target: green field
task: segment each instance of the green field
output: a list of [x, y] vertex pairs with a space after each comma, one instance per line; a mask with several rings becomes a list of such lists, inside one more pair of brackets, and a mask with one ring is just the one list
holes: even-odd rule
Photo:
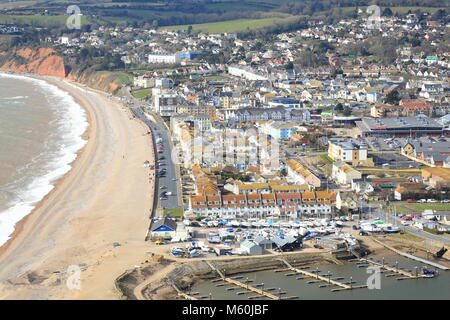
[[152, 89], [148, 88], [149, 89], [145, 89], [137, 90], [132, 92], [133, 97], [140, 99], [144, 98], [152, 94]]
[[176, 217], [183, 217], [184, 213], [184, 209], [182, 208], [175, 208], [169, 209], [171, 208], [167, 208], [163, 210], [163, 217], [167, 216]]
[[4, 2], [0, 3], [0, 9], [9, 9], [23, 7], [30, 6], [36, 4], [37, 1], [16, 1], [14, 2]]
[[[276, 23], [281, 22], [286, 19], [278, 18], [267, 18], [265, 19], [242, 19], [211, 23], [197, 24], [192, 25], [193, 30], [205, 32], [210, 33], [224, 33], [244, 31], [248, 29], [256, 29], [271, 25]], [[176, 26], [169, 26], [163, 27], [160, 29], [169, 30], [186, 30], [190, 25], [178, 25]]]
[[[69, 16], [63, 15], [48, 16], [36, 15], [10, 15], [0, 14], [0, 24], [17, 24], [37, 26], [48, 27], [65, 26]], [[86, 24], [88, 21], [86, 17], [82, 15], [81, 20], [81, 25]]]
[[416, 236], [410, 233], [404, 232], [406, 233], [401, 233], [391, 234], [390, 237], [395, 238], [411, 241], [418, 242], [423, 242], [423, 238]]

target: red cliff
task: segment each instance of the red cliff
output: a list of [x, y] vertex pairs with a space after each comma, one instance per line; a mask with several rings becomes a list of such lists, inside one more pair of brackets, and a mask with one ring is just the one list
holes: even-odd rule
[[[25, 72], [59, 77], [64, 79], [66, 76], [66, 68], [62, 57], [58, 55], [52, 48], [40, 48], [36, 50], [25, 48], [16, 51], [14, 54], [1, 64], [0, 70], [19, 72]], [[3, 57], [10, 56], [6, 53], [2, 53], [0, 56]]]

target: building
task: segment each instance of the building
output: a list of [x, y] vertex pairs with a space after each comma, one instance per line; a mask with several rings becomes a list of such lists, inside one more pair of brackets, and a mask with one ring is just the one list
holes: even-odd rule
[[254, 81], [261, 80], [265, 81], [269, 80], [268, 76], [264, 75], [257, 71], [249, 67], [234, 65], [228, 67], [228, 73], [235, 76], [244, 78], [248, 80], [252, 80]]
[[390, 105], [376, 104], [371, 107], [370, 112], [371, 117], [377, 118], [392, 117], [397, 117], [402, 116], [402, 107], [397, 105]]
[[353, 192], [349, 192], [339, 191], [336, 197], [336, 209], [341, 210], [355, 211], [358, 207], [358, 203], [359, 203], [357, 195]]
[[399, 104], [403, 109], [403, 116], [408, 117], [412, 117], [421, 114], [427, 115], [430, 118], [433, 113], [433, 107], [431, 104], [427, 103], [423, 100], [419, 99], [402, 99]]
[[170, 117], [170, 128], [176, 137], [181, 137], [181, 130], [186, 124], [190, 128], [192, 128], [199, 131], [199, 132], [203, 132], [207, 131], [211, 129], [211, 120], [209, 116], [205, 114], [193, 115], [188, 115], [178, 114]]
[[365, 145], [350, 139], [330, 139], [328, 142], [329, 146], [328, 151], [328, 156], [332, 159], [336, 161], [346, 162], [351, 164], [354, 166], [361, 165], [365, 165], [369, 166], [373, 165], [373, 160], [367, 157], [367, 146]]
[[274, 138], [280, 140], [288, 140], [291, 138], [292, 134], [296, 133], [297, 129], [296, 128], [297, 123], [276, 122], [272, 122], [269, 126], [269, 134]]
[[257, 244], [264, 250], [269, 250], [273, 248], [273, 241], [264, 237], [260, 236], [257, 236], [253, 241]]
[[338, 161], [340, 162], [335, 162], [333, 163], [332, 172], [332, 178], [338, 183], [342, 185], [344, 185], [351, 184], [353, 180], [357, 179], [361, 179], [362, 175], [361, 172], [360, 172], [356, 170], [352, 167], [344, 162]]
[[427, 180], [430, 186], [434, 188], [443, 187], [449, 188], [450, 186], [450, 169], [448, 168], [424, 168], [426, 169], [422, 169], [422, 177], [426, 180]]
[[181, 56], [178, 54], [152, 54], [148, 55], [148, 63], [155, 64], [177, 64], [181, 62]]
[[164, 217], [156, 222], [151, 226], [151, 230], [150, 234], [152, 238], [158, 238], [169, 239], [173, 238], [176, 234], [177, 230], [177, 223], [173, 220], [167, 217]]
[[421, 115], [414, 117], [403, 117], [375, 119], [364, 118], [360, 121], [355, 122], [359, 131], [359, 135], [364, 136], [407, 136], [414, 137], [426, 135], [442, 135], [444, 132], [444, 127], [435, 120], [423, 115]]
[[271, 120], [276, 121], [295, 121], [306, 122], [310, 121], [311, 117], [309, 110], [303, 109], [294, 109], [277, 106], [279, 107], [267, 108], [250, 108], [232, 109], [224, 110], [224, 118], [229, 121], [236, 122], [244, 122], [267, 121]]
[[244, 218], [257, 218], [273, 216], [296, 218], [304, 216], [331, 215], [333, 212], [336, 199], [336, 194], [331, 191], [305, 191], [301, 193], [278, 193], [229, 195], [211, 196], [196, 195], [190, 198], [189, 205], [189, 210], [185, 213], [200, 216], [205, 216], [217, 218], [234, 219], [239, 217]]
[[134, 79], [133, 83], [135, 87], [146, 88], [152, 87], [155, 85], [155, 81], [154, 78], [146, 76], [137, 76], [139, 77], [134, 77]]
[[307, 185], [283, 185], [276, 182], [272, 182], [268, 183], [236, 183], [224, 186], [226, 187], [224, 188], [236, 194], [252, 194], [256, 193], [260, 194], [273, 193], [296, 193], [305, 191], [309, 189]]
[[261, 255], [263, 250], [263, 249], [259, 244], [252, 240], [246, 239], [240, 245], [241, 252], [247, 255]]
[[450, 156], [450, 141], [429, 142], [417, 141], [409, 141], [401, 148], [401, 154], [406, 157], [417, 162], [424, 164], [431, 167], [443, 167], [447, 158]]
[[318, 189], [321, 185], [321, 181], [319, 177], [318, 177], [308, 169], [303, 167], [299, 162], [293, 159], [286, 160], [287, 170], [287, 179], [292, 183], [302, 185], [306, 184], [311, 186]]
[[275, 98], [268, 102], [269, 107], [273, 107], [282, 106], [286, 108], [301, 108], [301, 101], [297, 99], [289, 98]]

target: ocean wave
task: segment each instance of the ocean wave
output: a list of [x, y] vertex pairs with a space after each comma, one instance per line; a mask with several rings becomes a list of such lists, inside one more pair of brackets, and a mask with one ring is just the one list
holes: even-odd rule
[[13, 97], [6, 97], [0, 99], [2, 100], [21, 100], [26, 99], [29, 97], [27, 96], [17, 96]]
[[[41, 80], [18, 75], [4, 74], [0, 72], [0, 78], [13, 78], [33, 83], [39, 86], [46, 98], [49, 102], [49, 106], [57, 112], [59, 120], [55, 123], [59, 138], [55, 141], [58, 145], [57, 152], [53, 151], [40, 155], [46, 159], [46, 166], [39, 170], [39, 175], [33, 178], [31, 182], [26, 187], [19, 190], [11, 190], [10, 186], [0, 186], [0, 190], [8, 187], [10, 193], [14, 193], [13, 201], [8, 204], [8, 209], [0, 212], [0, 246], [9, 240], [15, 229], [15, 225], [32, 211], [37, 204], [54, 188], [54, 182], [59, 178], [66, 174], [71, 168], [71, 163], [77, 158], [77, 152], [88, 142], [82, 137], [88, 126], [86, 113], [82, 107], [76, 103], [74, 99], [66, 92], [51, 84]], [[35, 161], [37, 159], [33, 159], [30, 163]]]

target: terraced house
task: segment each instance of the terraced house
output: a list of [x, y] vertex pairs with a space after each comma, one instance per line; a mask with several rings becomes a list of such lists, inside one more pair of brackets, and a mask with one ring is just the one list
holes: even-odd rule
[[264, 193], [218, 195], [213, 196], [197, 195], [190, 198], [188, 214], [194, 214], [198, 216], [204, 216], [227, 219], [241, 218], [263, 218], [269, 216], [275, 216], [297, 218], [304, 216], [329, 215], [334, 212], [336, 198], [336, 194], [332, 191], [305, 191], [301, 193]]

